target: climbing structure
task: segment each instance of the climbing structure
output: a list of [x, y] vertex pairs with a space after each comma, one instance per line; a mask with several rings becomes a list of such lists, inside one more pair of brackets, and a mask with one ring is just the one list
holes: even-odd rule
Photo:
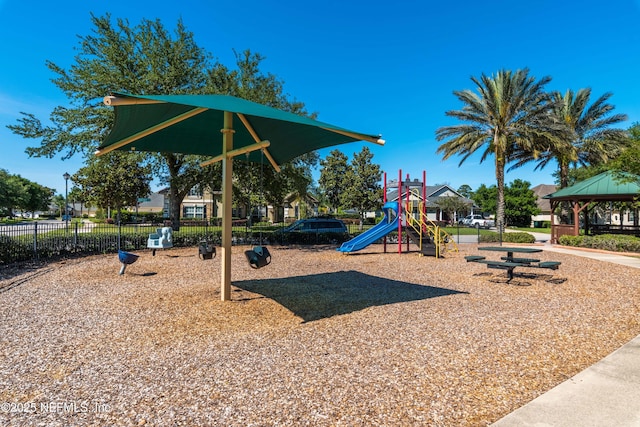
[[[458, 248], [452, 237], [435, 222], [428, 217], [426, 206], [426, 191], [423, 177], [422, 190], [422, 197], [416, 184], [421, 184], [416, 181], [410, 182], [408, 175], [406, 181], [401, 181], [401, 172], [399, 172], [397, 200], [387, 201], [387, 186], [386, 173], [384, 177], [384, 203], [383, 207], [384, 217], [378, 224], [373, 227], [341, 245], [337, 250], [344, 253], [349, 253], [361, 250], [383, 238], [385, 253], [387, 245], [387, 235], [396, 232], [398, 237], [398, 253], [402, 253], [403, 235], [408, 237], [419, 249], [421, 254], [438, 258], [442, 257], [448, 252], [457, 252]], [[407, 240], [407, 252], [410, 244]]]
[[432, 256], [439, 258], [443, 256], [448, 252], [458, 252], [458, 248], [452, 237], [442, 228], [428, 218], [424, 201], [418, 203], [417, 209], [414, 209], [413, 202], [408, 202], [405, 206], [405, 213], [407, 220], [404, 230], [407, 234], [414, 244], [418, 246], [420, 251], [423, 255]]
[[[407, 174], [406, 180], [402, 181], [402, 172], [399, 171], [397, 186], [398, 190], [397, 196], [398, 200], [398, 217], [403, 218], [398, 223], [398, 252], [402, 253], [402, 232], [418, 247], [421, 254], [438, 258], [442, 257], [448, 252], [457, 252], [458, 248], [452, 237], [442, 228], [428, 217], [426, 205], [426, 173], [423, 171], [423, 180], [420, 187], [415, 185], [420, 183], [416, 180], [412, 182]], [[387, 195], [387, 186], [385, 173], [385, 202]]]

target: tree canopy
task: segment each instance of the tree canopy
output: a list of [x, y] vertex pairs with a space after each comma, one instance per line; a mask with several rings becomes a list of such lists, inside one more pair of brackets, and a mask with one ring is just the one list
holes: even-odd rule
[[445, 196], [437, 198], [436, 204], [442, 211], [446, 213], [447, 217], [452, 220], [456, 217], [456, 214], [464, 213], [470, 210], [471, 206], [462, 199], [458, 197], [454, 196]]
[[612, 166], [613, 170], [617, 172], [621, 175], [621, 173], [628, 173], [640, 177], [640, 123], [635, 122], [629, 129], [630, 143], [627, 149], [623, 151], [617, 159], [613, 162]]
[[74, 174], [71, 179], [80, 190], [81, 197], [91, 203], [99, 206], [115, 208], [118, 213], [124, 206], [136, 206], [138, 198], [148, 195], [150, 191], [149, 185], [151, 178], [149, 166], [140, 166], [138, 157], [139, 153], [134, 154], [128, 153], [112, 152], [98, 158]]
[[343, 199], [343, 204], [346, 209], [354, 208], [359, 212], [362, 221], [364, 216], [367, 211], [379, 209], [381, 206], [383, 191], [380, 185], [382, 174], [379, 165], [372, 163], [373, 155], [366, 145], [359, 153], [354, 153], [353, 159], [351, 163], [351, 168], [347, 171], [346, 184], [347, 184]]
[[626, 120], [627, 116], [623, 114], [613, 114], [614, 106], [607, 102], [613, 94], [607, 92], [590, 104], [591, 88], [584, 88], [575, 93], [569, 89], [563, 94], [559, 92], [550, 93], [553, 99], [551, 113], [557, 122], [566, 126], [566, 131], [559, 133], [557, 139], [548, 143], [546, 149], [537, 156], [531, 156], [531, 153], [520, 153], [520, 158], [510, 169], [514, 169], [531, 161], [537, 162], [536, 169], [542, 169], [553, 160], [557, 161], [560, 189], [569, 186], [569, 171], [571, 166], [596, 166], [607, 162], [617, 157], [624, 149], [629, 141], [625, 130], [611, 127]]
[[[141, 94], [223, 94], [232, 95], [306, 116], [302, 102], [291, 101], [283, 89], [283, 83], [274, 75], [261, 71], [262, 56], [248, 50], [236, 55], [235, 68], [230, 68], [220, 63], [208, 52], [197, 44], [194, 36], [179, 19], [172, 33], [158, 20], [142, 19], [138, 25], [131, 25], [127, 20], [119, 19], [114, 23], [108, 14], [102, 17], [91, 15], [93, 27], [90, 35], [81, 36], [75, 61], [68, 70], [48, 60], [47, 66], [56, 76], [51, 80], [69, 98], [69, 106], [57, 106], [49, 116], [50, 125], [45, 125], [32, 113], [23, 113], [17, 124], [8, 127], [16, 134], [39, 141], [39, 145], [27, 148], [29, 156], [52, 157], [61, 153], [65, 159], [80, 153], [90, 162], [96, 161], [92, 154], [113, 124], [113, 109], [102, 104], [103, 97], [113, 92]], [[168, 153], [146, 154], [141, 162], [150, 164], [162, 183], [168, 184], [173, 225], [179, 227], [180, 202], [196, 184], [219, 188], [220, 169], [218, 164], [203, 168], [198, 165], [203, 159], [196, 156]], [[306, 169], [318, 159], [311, 154], [294, 163], [294, 168]], [[273, 183], [266, 181], [265, 186], [283, 186], [281, 179]], [[236, 180], [247, 178], [236, 174]]]
[[321, 172], [319, 182], [323, 192], [324, 197], [328, 202], [331, 208], [335, 210], [342, 206], [343, 194], [347, 186], [347, 175], [350, 168], [348, 161], [348, 157], [338, 149], [333, 149], [325, 159], [320, 160]]
[[565, 128], [553, 120], [550, 114], [551, 98], [543, 89], [551, 81], [550, 76], [537, 80], [529, 74], [528, 69], [514, 71], [502, 70], [491, 76], [483, 75], [479, 78], [470, 78], [476, 86], [477, 93], [470, 90], [455, 91], [454, 95], [463, 103], [463, 109], [449, 111], [445, 113], [466, 123], [442, 127], [436, 130], [436, 138], [440, 141], [446, 141], [436, 149], [446, 159], [454, 155], [462, 156], [460, 165], [477, 151], [482, 150], [481, 162], [493, 154], [497, 187], [497, 202], [496, 223], [505, 224], [504, 175], [506, 165], [520, 153], [527, 153], [533, 157], [541, 150], [543, 144], [556, 141]]
[[467, 198], [471, 198], [473, 191], [471, 187], [467, 184], [462, 184], [457, 190], [458, 193]]
[[506, 188], [505, 199], [505, 207], [506, 225], [521, 227], [529, 227], [531, 224], [531, 217], [540, 213], [540, 210], [537, 204], [537, 196], [530, 188], [531, 184], [527, 181], [516, 179]]
[[319, 183], [326, 199], [334, 209], [356, 209], [360, 214], [362, 220], [366, 212], [380, 208], [382, 199], [382, 189], [380, 185], [382, 174], [379, 165], [372, 163], [373, 155], [368, 147], [364, 147], [359, 153], [355, 153], [350, 164], [347, 156], [337, 149], [330, 152], [326, 159], [321, 160], [321, 172]]
[[[539, 214], [540, 211], [537, 205], [537, 197], [534, 192], [530, 188], [530, 182], [517, 179], [505, 186], [505, 217], [506, 221], [503, 226], [515, 226], [528, 227], [531, 222], [531, 216]], [[482, 212], [487, 212], [494, 213], [496, 208], [496, 199], [497, 187], [494, 185], [488, 187], [483, 183], [474, 193], [473, 198], [475, 203], [481, 208]]]
[[45, 211], [49, 209], [49, 204], [54, 194], [54, 190], [31, 181], [18, 175], [14, 175], [3, 169], [0, 169], [0, 214], [14, 216], [14, 210], [18, 210], [24, 213], [33, 213], [37, 211]]

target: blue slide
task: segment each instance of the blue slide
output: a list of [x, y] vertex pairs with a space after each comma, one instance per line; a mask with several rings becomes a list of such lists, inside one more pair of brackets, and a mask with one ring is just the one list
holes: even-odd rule
[[[362, 249], [377, 241], [377, 240], [398, 229], [398, 219], [397, 210], [398, 206], [397, 202], [388, 202], [382, 207], [385, 215], [381, 222], [365, 232], [348, 241], [343, 243], [337, 250], [343, 252], [354, 252]], [[391, 215], [393, 212], [393, 219], [390, 221]]]

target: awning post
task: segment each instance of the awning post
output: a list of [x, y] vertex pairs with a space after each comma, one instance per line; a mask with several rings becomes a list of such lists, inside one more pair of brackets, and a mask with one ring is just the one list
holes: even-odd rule
[[231, 298], [231, 269], [232, 225], [232, 178], [233, 158], [225, 154], [233, 149], [233, 113], [224, 111], [224, 127], [221, 131], [223, 135], [222, 183], [222, 202], [223, 206], [222, 225], [222, 243], [221, 266], [221, 301], [229, 301]]

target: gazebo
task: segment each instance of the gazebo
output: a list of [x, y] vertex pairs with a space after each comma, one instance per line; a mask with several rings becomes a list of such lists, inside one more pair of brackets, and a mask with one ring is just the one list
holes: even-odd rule
[[[581, 227], [580, 213], [584, 213], [582, 224], [586, 234], [610, 233], [615, 234], [630, 234], [640, 236], [640, 228], [636, 211], [631, 224], [624, 224], [621, 217], [618, 224], [594, 224], [589, 223], [590, 214], [595, 207], [604, 202], [632, 202], [640, 197], [640, 176], [629, 182], [619, 182], [611, 171], [607, 171], [586, 180], [543, 197], [545, 199], [549, 199], [551, 206], [551, 243], [557, 243], [559, 237], [567, 235], [577, 236]], [[561, 203], [568, 203], [571, 215], [567, 224], [556, 224], [554, 213]]]

